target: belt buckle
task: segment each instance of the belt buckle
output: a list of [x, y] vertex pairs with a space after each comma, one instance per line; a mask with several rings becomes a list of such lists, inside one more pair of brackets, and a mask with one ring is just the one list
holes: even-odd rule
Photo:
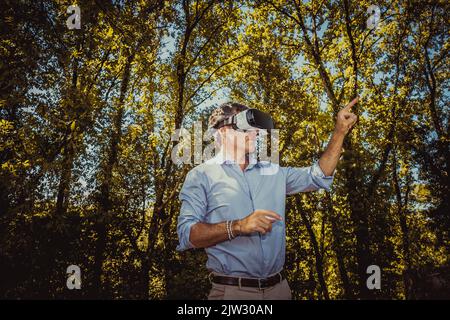
[[[258, 286], [259, 290], [263, 290], [263, 289], [267, 288], [267, 279], [264, 279], [258, 278]], [[264, 282], [266, 284], [261, 284]]]
[[212, 284], [213, 282], [213, 272], [210, 272], [208, 275], [209, 282]]

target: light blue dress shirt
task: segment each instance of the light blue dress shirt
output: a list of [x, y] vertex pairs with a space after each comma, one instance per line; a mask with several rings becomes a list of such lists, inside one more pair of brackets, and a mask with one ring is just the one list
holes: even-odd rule
[[208, 256], [207, 269], [211, 271], [228, 275], [257, 278], [263, 278], [281, 271], [285, 261], [285, 205], [286, 195], [322, 189], [329, 190], [334, 176], [325, 176], [317, 162], [309, 167], [281, 167], [274, 163], [252, 161], [243, 172], [237, 163], [224, 159], [222, 153], [218, 155], [206, 162], [192, 169], [187, 175], [179, 196], [182, 203], [177, 228], [179, 243], [177, 250], [182, 251], [193, 247], [189, 240], [191, 226], [198, 222], [213, 223], [244, 218], [257, 209], [271, 210], [279, 214], [284, 220], [272, 223], [272, 231], [264, 235], [257, 233], [237, 237], [228, 242], [228, 240], [205, 249]]

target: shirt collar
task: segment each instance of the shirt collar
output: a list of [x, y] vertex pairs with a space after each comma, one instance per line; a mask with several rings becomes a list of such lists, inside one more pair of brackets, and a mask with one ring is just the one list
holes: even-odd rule
[[[233, 159], [227, 158], [224, 153], [222, 149], [214, 156], [214, 157], [207, 161], [207, 163], [224, 164], [236, 164], [236, 161]], [[270, 165], [270, 161], [258, 161], [257, 157], [256, 152], [249, 154], [249, 164], [247, 168], [250, 169], [255, 165], [261, 167]]]

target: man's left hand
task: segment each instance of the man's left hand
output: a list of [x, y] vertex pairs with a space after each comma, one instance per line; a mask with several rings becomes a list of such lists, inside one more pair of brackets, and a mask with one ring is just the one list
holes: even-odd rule
[[335, 128], [335, 132], [339, 134], [346, 135], [353, 126], [357, 121], [358, 117], [353, 113], [351, 112], [351, 108], [358, 102], [359, 98], [360, 97], [357, 97], [354, 99], [346, 106], [338, 112], [336, 124]]

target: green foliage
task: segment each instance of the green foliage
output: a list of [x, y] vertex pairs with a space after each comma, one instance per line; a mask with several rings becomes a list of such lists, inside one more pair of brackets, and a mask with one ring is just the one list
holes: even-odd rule
[[[271, 113], [281, 131], [281, 162], [287, 166], [306, 166], [319, 157], [333, 129], [336, 111], [356, 94], [362, 98], [355, 109], [360, 121], [347, 138], [331, 194], [322, 192], [292, 196], [286, 200], [287, 236], [286, 270], [295, 299], [331, 299], [356, 298], [407, 299], [449, 296], [448, 287], [436, 285], [435, 277], [449, 282], [450, 266], [449, 131], [449, 28], [445, 13], [448, 8], [440, 1], [414, 5], [410, 1], [378, 2], [382, 19], [375, 29], [366, 28], [368, 1], [219, 1], [215, 0], [143, 1], [80, 1], [82, 30], [67, 30], [67, 1], [20, 2], [8, 0], [2, 4], [0, 58], [0, 298], [206, 299], [209, 285], [203, 250], [178, 253], [176, 227], [179, 208], [178, 192], [190, 167], [173, 164], [170, 157], [173, 146], [170, 137], [176, 128], [189, 127], [195, 119], [205, 121], [219, 94]], [[382, 290], [369, 292], [365, 287], [367, 265], [378, 264], [382, 271]], [[82, 269], [82, 290], [67, 290], [65, 269], [73, 263]]]

